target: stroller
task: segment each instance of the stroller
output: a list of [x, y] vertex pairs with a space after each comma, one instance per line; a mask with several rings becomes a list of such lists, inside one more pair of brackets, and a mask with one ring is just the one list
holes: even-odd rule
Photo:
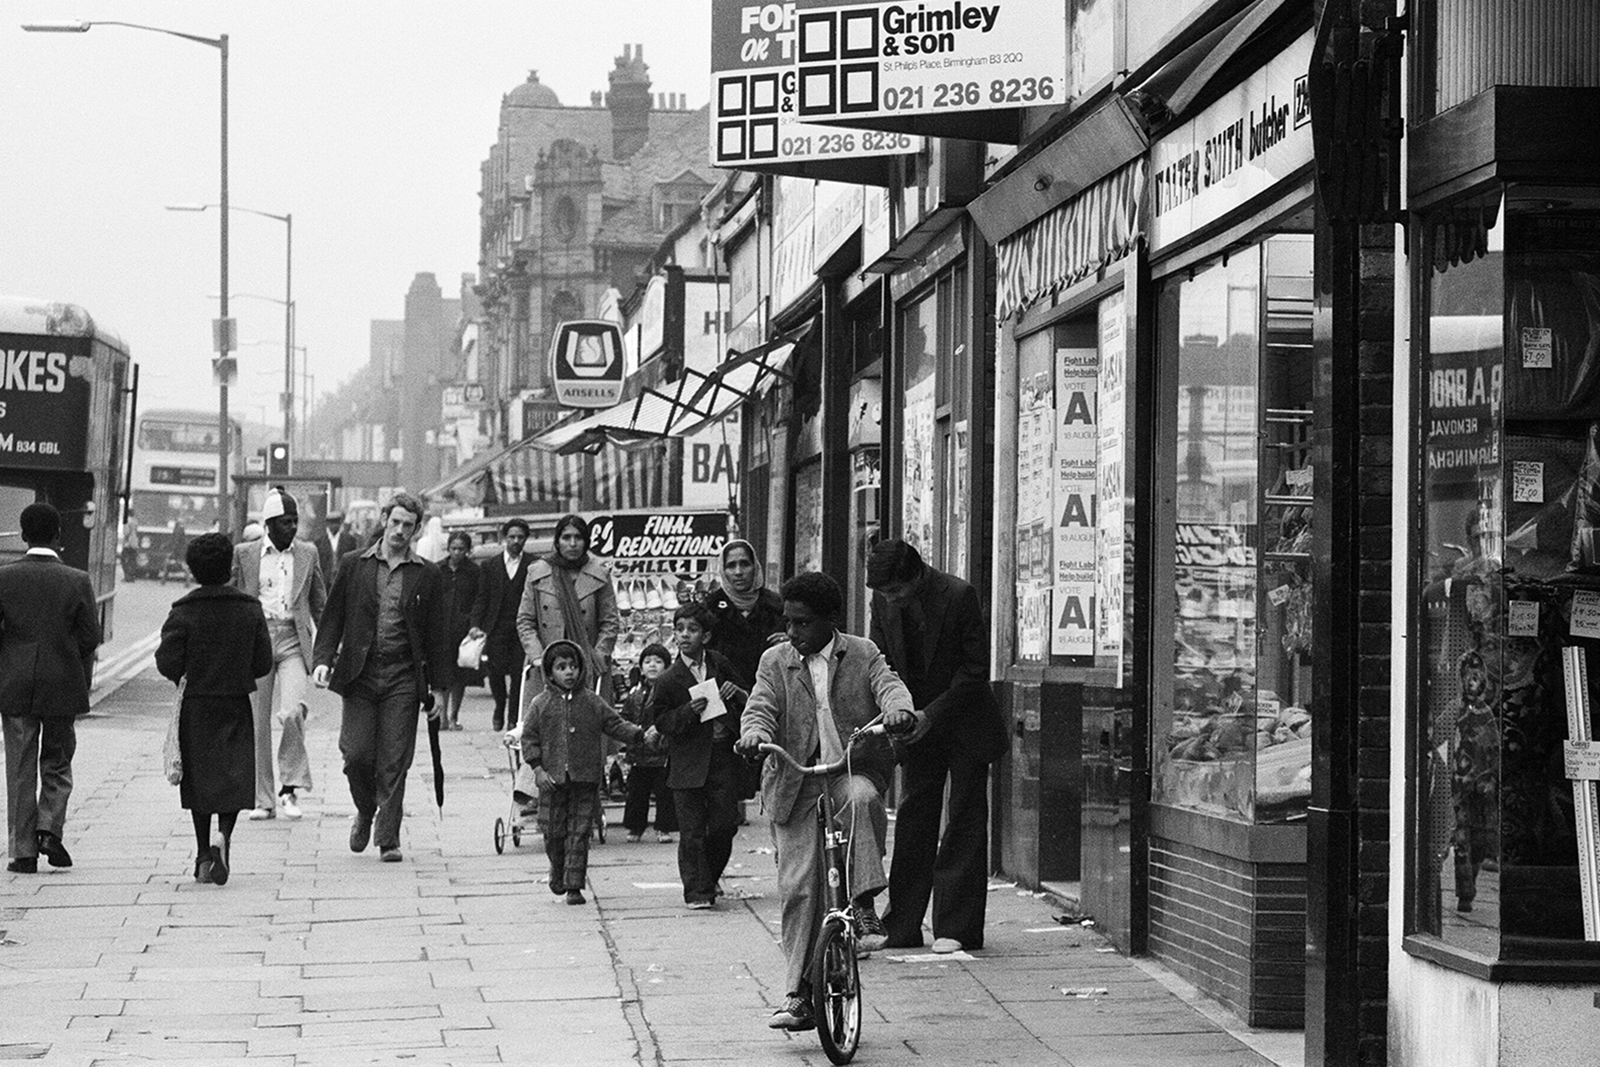
[[[508, 812], [506, 816], [496, 818], [494, 826], [494, 846], [497, 854], [502, 854], [508, 836], [514, 847], [521, 847], [524, 830], [531, 833], [542, 828], [542, 814], [525, 812], [523, 803], [518, 800], [517, 780], [521, 763], [521, 744], [520, 740], [521, 718], [519, 714], [518, 725], [502, 734], [502, 742], [506, 749], [510, 782]], [[604, 844], [606, 840], [606, 817], [605, 806], [608, 792], [614, 792], [616, 782], [621, 773], [616, 756], [608, 758], [606, 778], [596, 796], [596, 807], [592, 833], [595, 843]], [[522, 679], [522, 692], [527, 695], [530, 675], [529, 667], [525, 664]]]

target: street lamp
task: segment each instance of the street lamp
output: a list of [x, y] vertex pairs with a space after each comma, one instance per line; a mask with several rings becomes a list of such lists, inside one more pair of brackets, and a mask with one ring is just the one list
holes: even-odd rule
[[[229, 315], [229, 289], [228, 80], [229, 37], [226, 33], [214, 38], [153, 26], [113, 20], [67, 21], [27, 23], [22, 25], [23, 31], [34, 33], [85, 33], [95, 26], [115, 26], [163, 34], [217, 49], [220, 57], [220, 283], [219, 317], [214, 330], [217, 355], [225, 361], [233, 348], [232, 325]], [[229, 464], [231, 435], [228, 408], [228, 387], [224, 364], [219, 364], [218, 501], [218, 529], [225, 533], [230, 531], [232, 514]]]
[[[293, 373], [294, 305], [292, 294], [292, 213], [278, 214], [247, 207], [233, 205], [230, 210], [248, 213], [282, 222], [286, 228], [285, 295], [281, 301], [285, 312], [285, 365], [284, 370], [286, 399], [283, 405], [284, 417], [284, 440], [292, 441], [293, 417], [294, 377]], [[168, 211], [198, 213], [220, 206], [215, 204], [172, 204], [165, 207]], [[275, 299], [268, 297], [256, 297], [260, 299]]]

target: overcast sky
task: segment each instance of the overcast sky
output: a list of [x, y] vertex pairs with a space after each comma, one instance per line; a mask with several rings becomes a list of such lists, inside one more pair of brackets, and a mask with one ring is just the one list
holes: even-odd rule
[[[565, 105], [587, 104], [627, 44], [643, 44], [655, 92], [685, 93], [694, 108], [708, 99], [710, 0], [227, 0], [23, 0], [5, 5], [0, 51], [0, 293], [77, 302], [124, 337], [143, 369], [141, 405], [215, 406], [209, 363], [219, 270], [217, 213], [172, 214], [163, 205], [218, 200], [219, 61], [216, 49], [147, 32], [100, 25], [83, 34], [25, 34], [22, 22], [117, 19], [212, 37], [229, 34], [230, 195], [233, 205], [294, 216], [294, 283], [299, 343], [307, 346], [319, 393], [347, 378], [367, 360], [369, 320], [403, 317], [403, 297], [416, 272], [431, 271], [450, 297], [477, 264], [479, 167], [495, 137], [500, 98], [536, 69]], [[235, 211], [230, 229], [232, 310], [242, 339], [267, 343], [243, 349], [234, 411], [248, 419], [276, 422], [283, 374], [281, 305], [239, 295], [283, 296], [284, 225]]]

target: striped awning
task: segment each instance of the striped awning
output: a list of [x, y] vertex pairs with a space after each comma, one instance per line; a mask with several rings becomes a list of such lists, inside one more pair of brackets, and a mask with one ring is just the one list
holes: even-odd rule
[[1142, 205], [1147, 161], [1141, 156], [1011, 236], [1000, 241], [997, 247], [997, 314], [1002, 320], [1020, 314], [1038, 301], [1051, 297], [1129, 253], [1142, 233]]
[[591, 455], [579, 453], [563, 455], [535, 446], [531, 439], [470, 463], [423, 495], [430, 501], [451, 502], [465, 506], [520, 505], [543, 505], [551, 511], [575, 511], [588, 506], [584, 486], [592, 486], [594, 505], [609, 510], [670, 506], [668, 498], [673, 449], [655, 447], [629, 449], [607, 444]]

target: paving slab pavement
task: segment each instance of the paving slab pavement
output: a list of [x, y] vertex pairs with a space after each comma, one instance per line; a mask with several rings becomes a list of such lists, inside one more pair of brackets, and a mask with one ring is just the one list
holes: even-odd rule
[[[591, 850], [589, 903], [577, 908], [546, 892], [541, 840], [531, 831], [496, 854], [493, 824], [508, 813], [506, 752], [489, 729], [489, 698], [471, 694], [462, 717], [476, 728], [443, 734], [447, 797], [442, 818], [434, 807], [424, 740], [410, 778], [401, 864], [380, 864], [375, 849], [352, 855], [346, 839], [351, 806], [339, 768], [336, 699], [319, 693], [308, 732], [316, 790], [302, 799], [303, 820], [241, 821], [233, 842], [233, 877], [225, 888], [193, 883], [193, 833], [158, 765], [172, 687], [148, 670], [110, 694], [80, 726], [75, 791], [65, 836], [77, 866], [0, 879], [0, 1060], [67, 1065], [170, 1063], [299, 1067], [387, 1064], [825, 1065], [815, 1034], [786, 1035], [766, 1028], [766, 1017], [783, 998], [775, 867], [766, 826], [756, 817], [737, 839], [723, 903], [714, 911], [687, 911], [678, 888], [674, 844], [625, 843], [620, 826]], [[1174, 992], [1147, 964], [1118, 956], [1092, 929], [1057, 924], [1050, 900], [999, 882], [990, 886], [987, 948], [962, 959], [895, 950], [862, 962], [867, 1012], [858, 1064], [992, 1064], [1079, 1067], [1270, 1067], [1270, 1063]]]

